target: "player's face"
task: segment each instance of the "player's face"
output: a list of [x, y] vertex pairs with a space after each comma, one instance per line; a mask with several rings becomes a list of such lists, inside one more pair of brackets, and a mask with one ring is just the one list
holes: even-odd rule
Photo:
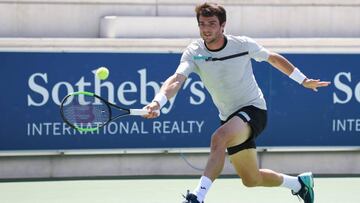
[[210, 45], [215, 43], [219, 41], [223, 36], [223, 31], [225, 23], [222, 24], [224, 25], [220, 25], [219, 19], [215, 16], [209, 17], [205, 17], [200, 15], [199, 18], [199, 23], [198, 25], [200, 30], [200, 34], [202, 38], [207, 45]]

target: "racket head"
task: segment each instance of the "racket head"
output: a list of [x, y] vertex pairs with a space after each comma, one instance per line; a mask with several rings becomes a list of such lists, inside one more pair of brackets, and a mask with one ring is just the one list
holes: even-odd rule
[[65, 123], [66, 123], [73, 128], [81, 132], [92, 132], [96, 131], [100, 128], [107, 124], [111, 120], [112, 116], [112, 112], [109, 103], [100, 97], [93, 93], [84, 91], [70, 93], [64, 97], [61, 103], [60, 110], [61, 116]]

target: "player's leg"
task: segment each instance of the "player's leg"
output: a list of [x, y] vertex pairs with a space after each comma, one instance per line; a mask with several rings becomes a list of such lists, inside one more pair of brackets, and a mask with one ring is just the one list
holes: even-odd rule
[[259, 169], [258, 167], [257, 154], [256, 149], [253, 148], [249, 149], [245, 149], [230, 156], [231, 162], [235, 169], [237, 173], [241, 178], [244, 185], [248, 187], [265, 186], [267, 187], [280, 186], [283, 180], [282, 175], [271, 170], [267, 169]]
[[213, 181], [219, 176], [223, 168], [225, 160], [226, 154], [226, 150], [230, 143], [236, 138], [240, 142], [244, 142], [247, 138], [247, 134], [242, 132], [247, 130], [245, 122], [240, 124], [235, 121], [231, 121], [218, 128], [212, 136], [210, 150], [210, 154], [204, 171], [204, 175]]
[[[292, 184], [285, 184], [285, 187], [289, 185], [292, 187], [295, 183], [299, 183], [296, 177], [284, 176], [283, 175], [267, 169], [258, 169], [257, 160], [257, 156], [255, 148], [254, 135], [253, 129], [261, 132], [263, 128], [260, 130], [259, 126], [254, 126], [250, 127], [249, 120], [251, 118], [253, 122], [258, 120], [258, 123], [266, 123], [266, 117], [264, 122], [256, 117], [260, 117], [248, 110], [246, 116], [233, 116], [213, 134], [211, 142], [211, 151], [204, 174], [201, 178], [197, 187], [193, 193], [188, 193], [185, 203], [195, 203], [202, 202], [212, 183], [218, 176], [223, 168], [225, 156], [225, 149], [228, 148], [229, 155], [233, 161], [234, 166], [245, 185], [250, 187], [257, 186], [277, 186], [282, 185], [286, 182]], [[246, 161], [237, 162], [237, 159]]]
[[[230, 159], [237, 173], [242, 179], [245, 186], [252, 187], [258, 186], [273, 187], [280, 186], [288, 188], [292, 190], [293, 194], [299, 195], [307, 203], [313, 203], [314, 199], [313, 189], [313, 179], [311, 173], [307, 173], [301, 174], [297, 177], [290, 176], [273, 171], [269, 169], [259, 169], [258, 164], [256, 147], [254, 139], [265, 127], [266, 123], [266, 119], [262, 118], [267, 115], [263, 112], [256, 109], [247, 108], [245, 118], [240, 113], [240, 116], [236, 116], [227, 122], [226, 125], [230, 125], [238, 123], [246, 128], [238, 136], [233, 138], [229, 143], [231, 147], [228, 148]], [[243, 138], [248, 136], [248, 138], [244, 143]]]
[[279, 186], [282, 182], [282, 175], [268, 169], [259, 169], [258, 166], [257, 155], [255, 143], [252, 137], [254, 135], [251, 128], [249, 123], [244, 121], [239, 116], [234, 116], [225, 124], [231, 128], [236, 125], [244, 127], [239, 131], [237, 136], [232, 137], [228, 144], [228, 151], [231, 162], [238, 174], [242, 179], [244, 185], [249, 187], [260, 186]]
[[248, 129], [245, 127], [245, 123], [240, 124], [235, 121], [231, 121], [223, 125], [216, 130], [212, 136], [211, 143], [211, 148], [210, 153], [203, 175], [200, 180], [198, 185], [193, 192], [194, 193], [189, 193], [186, 197], [187, 200], [186, 203], [193, 203], [202, 202], [206, 194], [209, 190], [212, 183], [220, 174], [223, 168], [226, 154], [226, 150], [230, 143], [235, 138], [243, 142], [249, 138], [247, 137], [241, 137], [241, 135], [248, 135], [240, 132]]
[[241, 178], [244, 185], [248, 187], [254, 187], [258, 186], [273, 187], [282, 186], [291, 189], [294, 195], [299, 195], [303, 199], [305, 203], [314, 203], [314, 194], [313, 189], [314, 185], [313, 178], [311, 173], [305, 173], [301, 174], [297, 177], [290, 176], [283, 174], [267, 169], [258, 169], [257, 153], [255, 148], [251, 149], [245, 149], [230, 156], [230, 159], [237, 173]]

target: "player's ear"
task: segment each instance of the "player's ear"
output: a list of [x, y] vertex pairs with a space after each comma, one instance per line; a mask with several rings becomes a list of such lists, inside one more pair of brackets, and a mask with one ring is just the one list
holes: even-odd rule
[[226, 22], [225, 20], [221, 25], [222, 33], [224, 33]]

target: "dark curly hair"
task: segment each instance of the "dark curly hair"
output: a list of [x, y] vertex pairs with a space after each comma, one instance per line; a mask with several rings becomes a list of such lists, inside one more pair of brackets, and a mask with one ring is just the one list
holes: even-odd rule
[[199, 19], [200, 15], [206, 17], [210, 17], [215, 16], [219, 19], [220, 25], [224, 23], [226, 20], [226, 12], [223, 6], [220, 5], [215, 3], [209, 3], [207, 2], [196, 6], [195, 10], [198, 23], [199, 23]]

